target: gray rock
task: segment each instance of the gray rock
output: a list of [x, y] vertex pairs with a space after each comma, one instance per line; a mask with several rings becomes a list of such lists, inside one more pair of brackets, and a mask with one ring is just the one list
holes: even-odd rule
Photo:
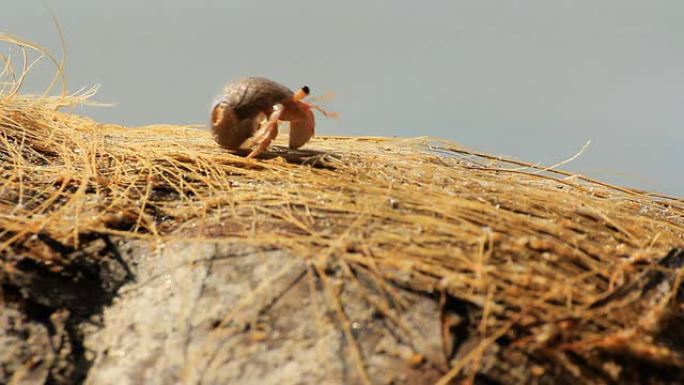
[[[362, 383], [361, 374], [340, 320], [325, 293], [324, 283], [310, 273], [306, 261], [279, 250], [262, 250], [239, 245], [219, 246], [209, 243], [174, 243], [152, 250], [141, 251], [137, 260], [136, 281], [122, 287], [112, 305], [104, 310], [103, 327], [85, 334], [84, 346], [93, 353], [93, 364], [84, 383], [91, 385], [178, 384], [351, 384]], [[360, 278], [355, 285], [344, 284], [339, 272], [333, 271], [326, 280], [329, 289], [336, 291], [348, 325], [359, 347], [365, 371], [374, 384], [422, 384], [440, 377], [436, 367], [443, 365], [437, 303], [429, 298], [403, 290], [400, 295], [416, 311], [400, 319], [411, 332], [405, 332], [382, 316], [363, 296], [379, 296], [368, 282]]]

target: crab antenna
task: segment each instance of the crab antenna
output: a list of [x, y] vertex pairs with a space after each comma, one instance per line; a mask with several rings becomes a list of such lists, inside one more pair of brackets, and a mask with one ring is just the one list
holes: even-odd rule
[[319, 96], [311, 97], [307, 100], [311, 101], [322, 102], [331, 100], [335, 98], [335, 94], [333, 91], [329, 91], [324, 94]]
[[311, 104], [311, 106], [320, 112], [325, 116], [331, 118], [338, 118], [339, 116], [340, 115], [336, 112], [329, 112], [317, 105]]

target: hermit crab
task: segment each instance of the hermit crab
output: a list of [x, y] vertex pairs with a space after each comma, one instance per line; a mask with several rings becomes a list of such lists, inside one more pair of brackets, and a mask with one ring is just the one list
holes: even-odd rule
[[320, 107], [302, 100], [309, 95], [310, 91], [309, 87], [305, 86], [294, 92], [285, 86], [269, 79], [258, 77], [248, 77], [236, 80], [228, 84], [212, 106], [210, 115], [212, 132], [215, 139], [220, 146], [230, 150], [252, 150], [246, 158], [253, 158], [262, 153], [278, 135], [278, 121], [290, 121], [290, 127], [289, 148], [296, 149], [307, 143], [314, 134], [315, 120], [312, 110], [316, 109], [326, 116], [332, 115]]

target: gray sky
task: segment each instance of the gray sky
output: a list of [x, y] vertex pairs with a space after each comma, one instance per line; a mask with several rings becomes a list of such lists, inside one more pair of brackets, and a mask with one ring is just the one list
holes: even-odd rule
[[[471, 148], [551, 165], [576, 153], [588, 139], [592, 146], [566, 168], [615, 183], [684, 196], [684, 0], [542, 0], [398, 1], [340, 0], [250, 1], [188, 0], [142, 1], [53, 0], [49, 2], [67, 36], [67, 72], [71, 90], [100, 83], [97, 100], [118, 103], [115, 107], [79, 110], [99, 120], [130, 125], [161, 123], [194, 124], [207, 122], [209, 104], [227, 80], [245, 76], [266, 76], [295, 88], [307, 83], [315, 95], [334, 90], [336, 97], [324, 105], [342, 115], [339, 120], [318, 119], [317, 132], [324, 134], [444, 137]], [[0, 29], [59, 51], [58, 38], [43, 0], [4, 0]], [[44, 82], [40, 69], [32, 80], [34, 85]]]

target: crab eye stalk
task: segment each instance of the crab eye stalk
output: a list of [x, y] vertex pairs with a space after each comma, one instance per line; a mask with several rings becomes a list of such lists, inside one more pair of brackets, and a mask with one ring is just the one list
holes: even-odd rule
[[294, 98], [295, 100], [299, 100], [304, 98], [310, 94], [310, 89], [308, 86], [304, 86], [301, 88], [295, 93]]

